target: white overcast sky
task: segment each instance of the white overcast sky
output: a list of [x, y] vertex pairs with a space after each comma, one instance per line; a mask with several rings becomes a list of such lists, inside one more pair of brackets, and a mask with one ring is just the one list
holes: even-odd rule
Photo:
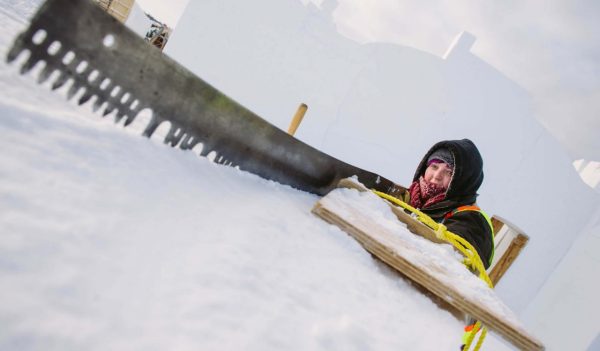
[[[600, 20], [600, 2], [593, 0], [510, 0], [506, 1], [474, 0], [337, 0], [338, 6], [333, 15], [337, 26], [341, 34], [362, 43], [373, 42], [388, 42], [409, 46], [442, 56], [457, 35], [464, 29], [477, 37], [473, 52], [527, 90], [532, 96], [536, 116], [568, 149], [573, 160], [581, 158], [600, 161]], [[173, 26], [181, 15], [188, 0], [136, 0], [146, 11]], [[297, 0], [305, 3], [311, 1], [318, 5], [331, 4], [333, 0]]]
[[167, 1], [161, 0], [135, 0], [144, 10], [150, 14], [168, 25], [173, 28], [181, 16], [189, 0], [171, 0]]

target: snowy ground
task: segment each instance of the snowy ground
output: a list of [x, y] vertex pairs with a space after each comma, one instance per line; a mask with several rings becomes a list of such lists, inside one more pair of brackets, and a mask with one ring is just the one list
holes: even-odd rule
[[[194, 350], [310, 350], [457, 350], [463, 324], [372, 257], [345, 233], [319, 220], [309, 212], [318, 198], [228, 167], [218, 166], [189, 152], [179, 151], [139, 136], [136, 127], [125, 129], [90, 113], [89, 107], [78, 107], [37, 84], [31, 76], [19, 77], [16, 67], [0, 63], [0, 73], [0, 281], [0, 350]], [[10, 40], [22, 26], [20, 14], [4, 4], [0, 17], [5, 33], [0, 39], [0, 55], [4, 57]], [[505, 349], [498, 341], [487, 340], [488, 349]]]

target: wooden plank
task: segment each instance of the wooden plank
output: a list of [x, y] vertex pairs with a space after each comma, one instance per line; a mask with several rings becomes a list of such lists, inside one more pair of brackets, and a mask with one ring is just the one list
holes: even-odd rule
[[491, 266], [488, 270], [489, 276], [494, 285], [496, 285], [516, 259], [527, 243], [528, 243], [529, 237], [522, 232], [519, 228], [498, 216], [492, 216], [492, 222], [494, 226], [496, 235], [495, 242], [496, 247], [494, 260]]
[[489, 274], [489, 276], [493, 284], [496, 285], [512, 264], [523, 249], [529, 240], [527, 236], [523, 234], [519, 233], [510, 243], [507, 249], [498, 261], [492, 268]]
[[[521, 233], [515, 234], [515, 227], [511, 224], [505, 224], [506, 220], [496, 216], [491, 218], [493, 227], [496, 234], [495, 241], [496, 252], [492, 264], [488, 270], [488, 274], [494, 286], [496, 285], [528, 242], [528, 237]], [[415, 220], [401, 208], [388, 202], [392, 211], [400, 221], [406, 224], [408, 229], [413, 233], [421, 236], [433, 242], [440, 243], [445, 243], [443, 240], [439, 239], [431, 229], [422, 223]], [[342, 179], [339, 183], [339, 187], [355, 189], [359, 191], [368, 191], [367, 188], [351, 179]]]
[[[448, 277], [453, 274], [445, 266], [435, 262], [426, 262], [414, 245], [401, 238], [396, 234], [356, 209], [350, 201], [340, 201], [339, 197], [333, 202], [328, 200], [336, 190], [317, 202], [313, 209], [314, 213], [330, 223], [334, 224], [354, 237], [365, 249], [390, 266], [417, 283], [459, 310], [479, 320], [490, 329], [494, 331], [520, 349], [525, 350], [544, 350], [543, 344], [530, 335], [513, 319], [502, 313], [488, 308], [476, 299], [469, 298], [470, 292], [461, 290], [461, 287], [446, 283]], [[490, 296], [495, 296], [493, 290], [489, 290]], [[498, 300], [496, 306], [502, 303]], [[409, 216], [410, 221], [415, 221]]]
[[515, 234], [509, 230], [508, 226], [504, 226], [499, 232], [495, 233], [494, 246], [495, 244], [495, 251], [492, 263], [488, 270], [488, 274], [495, 267], [508, 249], [513, 239], [514, 241]]
[[495, 233], [500, 233], [500, 231], [504, 225], [504, 222], [503, 222], [496, 217], [494, 215], [491, 219], [492, 224], [494, 232]]

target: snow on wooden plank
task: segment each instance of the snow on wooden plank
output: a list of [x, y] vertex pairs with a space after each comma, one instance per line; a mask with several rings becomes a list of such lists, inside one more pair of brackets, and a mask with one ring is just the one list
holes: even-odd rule
[[[340, 188], [333, 191], [319, 201], [312, 210], [316, 215], [337, 226], [351, 235], [368, 251], [390, 266], [430, 291], [461, 311], [479, 320], [486, 326], [520, 349], [525, 350], [544, 350], [543, 344], [534, 337], [526, 332], [514, 314], [499, 299], [493, 290], [488, 287], [461, 264], [451, 248], [440, 249], [443, 245], [436, 244], [410, 233], [405, 225], [396, 220], [396, 214], [391, 213], [389, 206], [372, 193]], [[408, 221], [416, 221], [408, 215]], [[415, 227], [414, 223], [409, 223], [408, 227]]]

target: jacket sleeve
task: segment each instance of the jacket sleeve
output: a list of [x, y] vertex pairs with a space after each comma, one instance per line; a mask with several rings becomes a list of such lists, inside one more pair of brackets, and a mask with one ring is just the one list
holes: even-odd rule
[[449, 230], [467, 240], [477, 251], [486, 269], [489, 268], [491, 259], [493, 254], [493, 235], [492, 230], [484, 216], [480, 213], [476, 211], [463, 211], [455, 214], [450, 218], [445, 220], [443, 223]]

